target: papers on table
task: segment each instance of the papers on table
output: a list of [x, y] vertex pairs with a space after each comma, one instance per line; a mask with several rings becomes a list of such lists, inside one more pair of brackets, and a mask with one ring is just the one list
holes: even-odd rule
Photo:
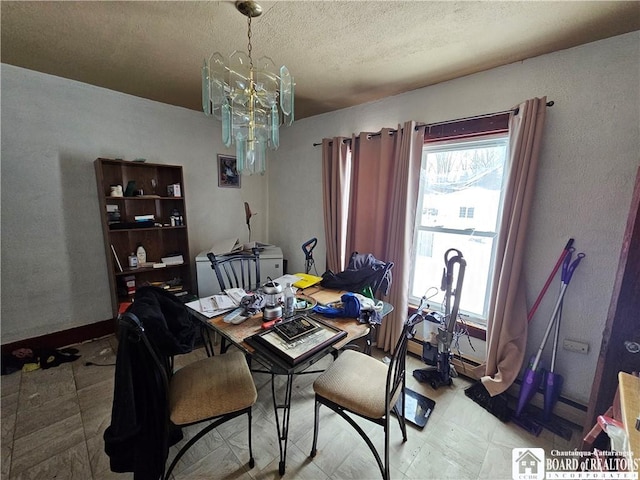
[[314, 285], [322, 281], [322, 277], [314, 275], [303, 273], [297, 273], [294, 275], [300, 279], [300, 280], [294, 283], [293, 282], [293, 286], [301, 289], [304, 289]]
[[213, 302], [213, 296], [209, 296], [211, 297], [206, 297], [187, 303], [186, 306], [200, 313], [208, 318], [212, 318], [225, 313], [236, 307], [222, 309], [218, 309]]
[[211, 298], [211, 306], [208, 308], [211, 310], [224, 310], [237, 307], [238, 305], [232, 298], [226, 295], [213, 295]]
[[295, 275], [288, 274], [279, 277], [275, 279], [273, 279], [273, 281], [279, 284], [283, 287], [285, 287], [289, 283], [293, 285], [295, 283], [301, 280], [301, 279], [302, 278]]
[[240, 303], [243, 297], [247, 295], [246, 291], [244, 289], [240, 288], [231, 288], [225, 290], [226, 295], [228, 295], [234, 302], [237, 307]]
[[238, 307], [242, 298], [247, 294], [243, 289], [237, 288], [225, 290], [225, 294], [221, 294], [204, 297], [186, 304], [190, 308], [202, 314], [208, 318], [212, 318], [225, 313]]
[[277, 278], [273, 281], [278, 283], [284, 287], [289, 283], [294, 287], [304, 289], [319, 283], [323, 278], [318, 276], [308, 274], [300, 273], [295, 274], [287, 274]]

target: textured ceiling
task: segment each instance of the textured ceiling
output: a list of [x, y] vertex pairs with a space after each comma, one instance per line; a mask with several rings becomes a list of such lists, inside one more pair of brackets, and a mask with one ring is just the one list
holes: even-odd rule
[[[296, 81], [296, 118], [302, 118], [370, 101], [565, 48], [640, 29], [640, 2], [592, 1], [457, 2], [419, 1], [260, 1], [264, 14], [253, 20], [253, 57], [270, 56], [277, 65], [286, 64]], [[1, 62], [95, 85], [141, 97], [196, 110], [201, 110], [201, 67], [203, 59], [217, 50], [225, 55], [247, 47], [246, 17], [236, 11], [233, 1], [54, 2], [1, 1]]]

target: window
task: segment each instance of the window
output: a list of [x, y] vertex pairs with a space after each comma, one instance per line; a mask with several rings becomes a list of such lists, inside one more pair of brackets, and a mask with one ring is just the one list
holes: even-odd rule
[[460, 207], [459, 213], [459, 217], [462, 218], [473, 218], [474, 212], [474, 207]]
[[461, 251], [467, 263], [459, 309], [480, 324], [486, 324], [497, 234], [502, 206], [505, 165], [508, 151], [508, 134], [506, 131], [488, 136], [426, 142], [423, 150], [418, 211], [416, 222], [413, 267], [411, 278], [410, 301], [415, 303], [431, 287], [438, 287], [439, 293], [429, 301], [432, 307], [436, 308], [444, 302], [444, 292], [439, 290], [444, 266], [444, 255], [448, 249], [455, 248]]

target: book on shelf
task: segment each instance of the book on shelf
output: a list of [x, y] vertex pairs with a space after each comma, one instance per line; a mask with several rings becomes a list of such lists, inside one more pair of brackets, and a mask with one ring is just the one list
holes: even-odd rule
[[142, 262], [138, 264], [139, 269], [140, 268], [153, 268], [157, 269], [158, 268], [163, 268], [167, 265], [161, 262], [156, 262], [150, 261], [152, 262]]
[[112, 224], [119, 223], [121, 220], [121, 214], [119, 210], [119, 206], [117, 205], [108, 204], [106, 205], [107, 215], [107, 220], [108, 224]]
[[137, 222], [142, 222], [151, 221], [155, 220], [155, 215], [151, 214], [146, 214], [148, 215], [138, 215], [134, 216], [134, 220]]
[[173, 255], [161, 258], [161, 262], [167, 266], [170, 265], [179, 265], [184, 263], [184, 261], [183, 256], [179, 254], [180, 255]]

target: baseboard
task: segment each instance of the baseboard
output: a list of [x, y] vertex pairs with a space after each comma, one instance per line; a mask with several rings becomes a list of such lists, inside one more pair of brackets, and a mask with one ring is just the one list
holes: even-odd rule
[[[559, 417], [564, 419], [578, 426], [583, 427], [586, 421], [587, 411], [587, 407], [572, 400], [561, 396], [555, 406], [553, 413]], [[458, 374], [476, 381], [481, 378], [476, 374], [472, 369], [481, 363], [478, 359], [454, 356], [452, 363]], [[412, 339], [408, 345], [408, 351], [413, 354], [421, 358], [423, 341], [418, 339]], [[516, 399], [519, 397], [521, 383], [519, 379], [505, 392], [510, 396]], [[536, 393], [529, 403], [534, 406], [542, 409], [544, 404], [544, 396], [540, 393]]]
[[107, 320], [66, 330], [60, 331], [37, 337], [22, 340], [2, 345], [1, 350], [3, 355], [9, 354], [13, 351], [20, 348], [40, 349], [41, 348], [58, 348], [73, 344], [80, 343], [89, 340], [106, 336], [115, 333], [115, 323], [113, 319]]
[[[586, 421], [587, 407], [572, 400], [565, 397], [560, 396], [553, 409], [553, 414], [582, 428], [584, 427]], [[542, 393], [537, 392], [528, 403], [538, 408], [543, 409], [544, 407], [544, 398]], [[518, 380], [507, 390], [507, 394], [517, 399], [519, 396], [521, 386], [521, 382]]]

